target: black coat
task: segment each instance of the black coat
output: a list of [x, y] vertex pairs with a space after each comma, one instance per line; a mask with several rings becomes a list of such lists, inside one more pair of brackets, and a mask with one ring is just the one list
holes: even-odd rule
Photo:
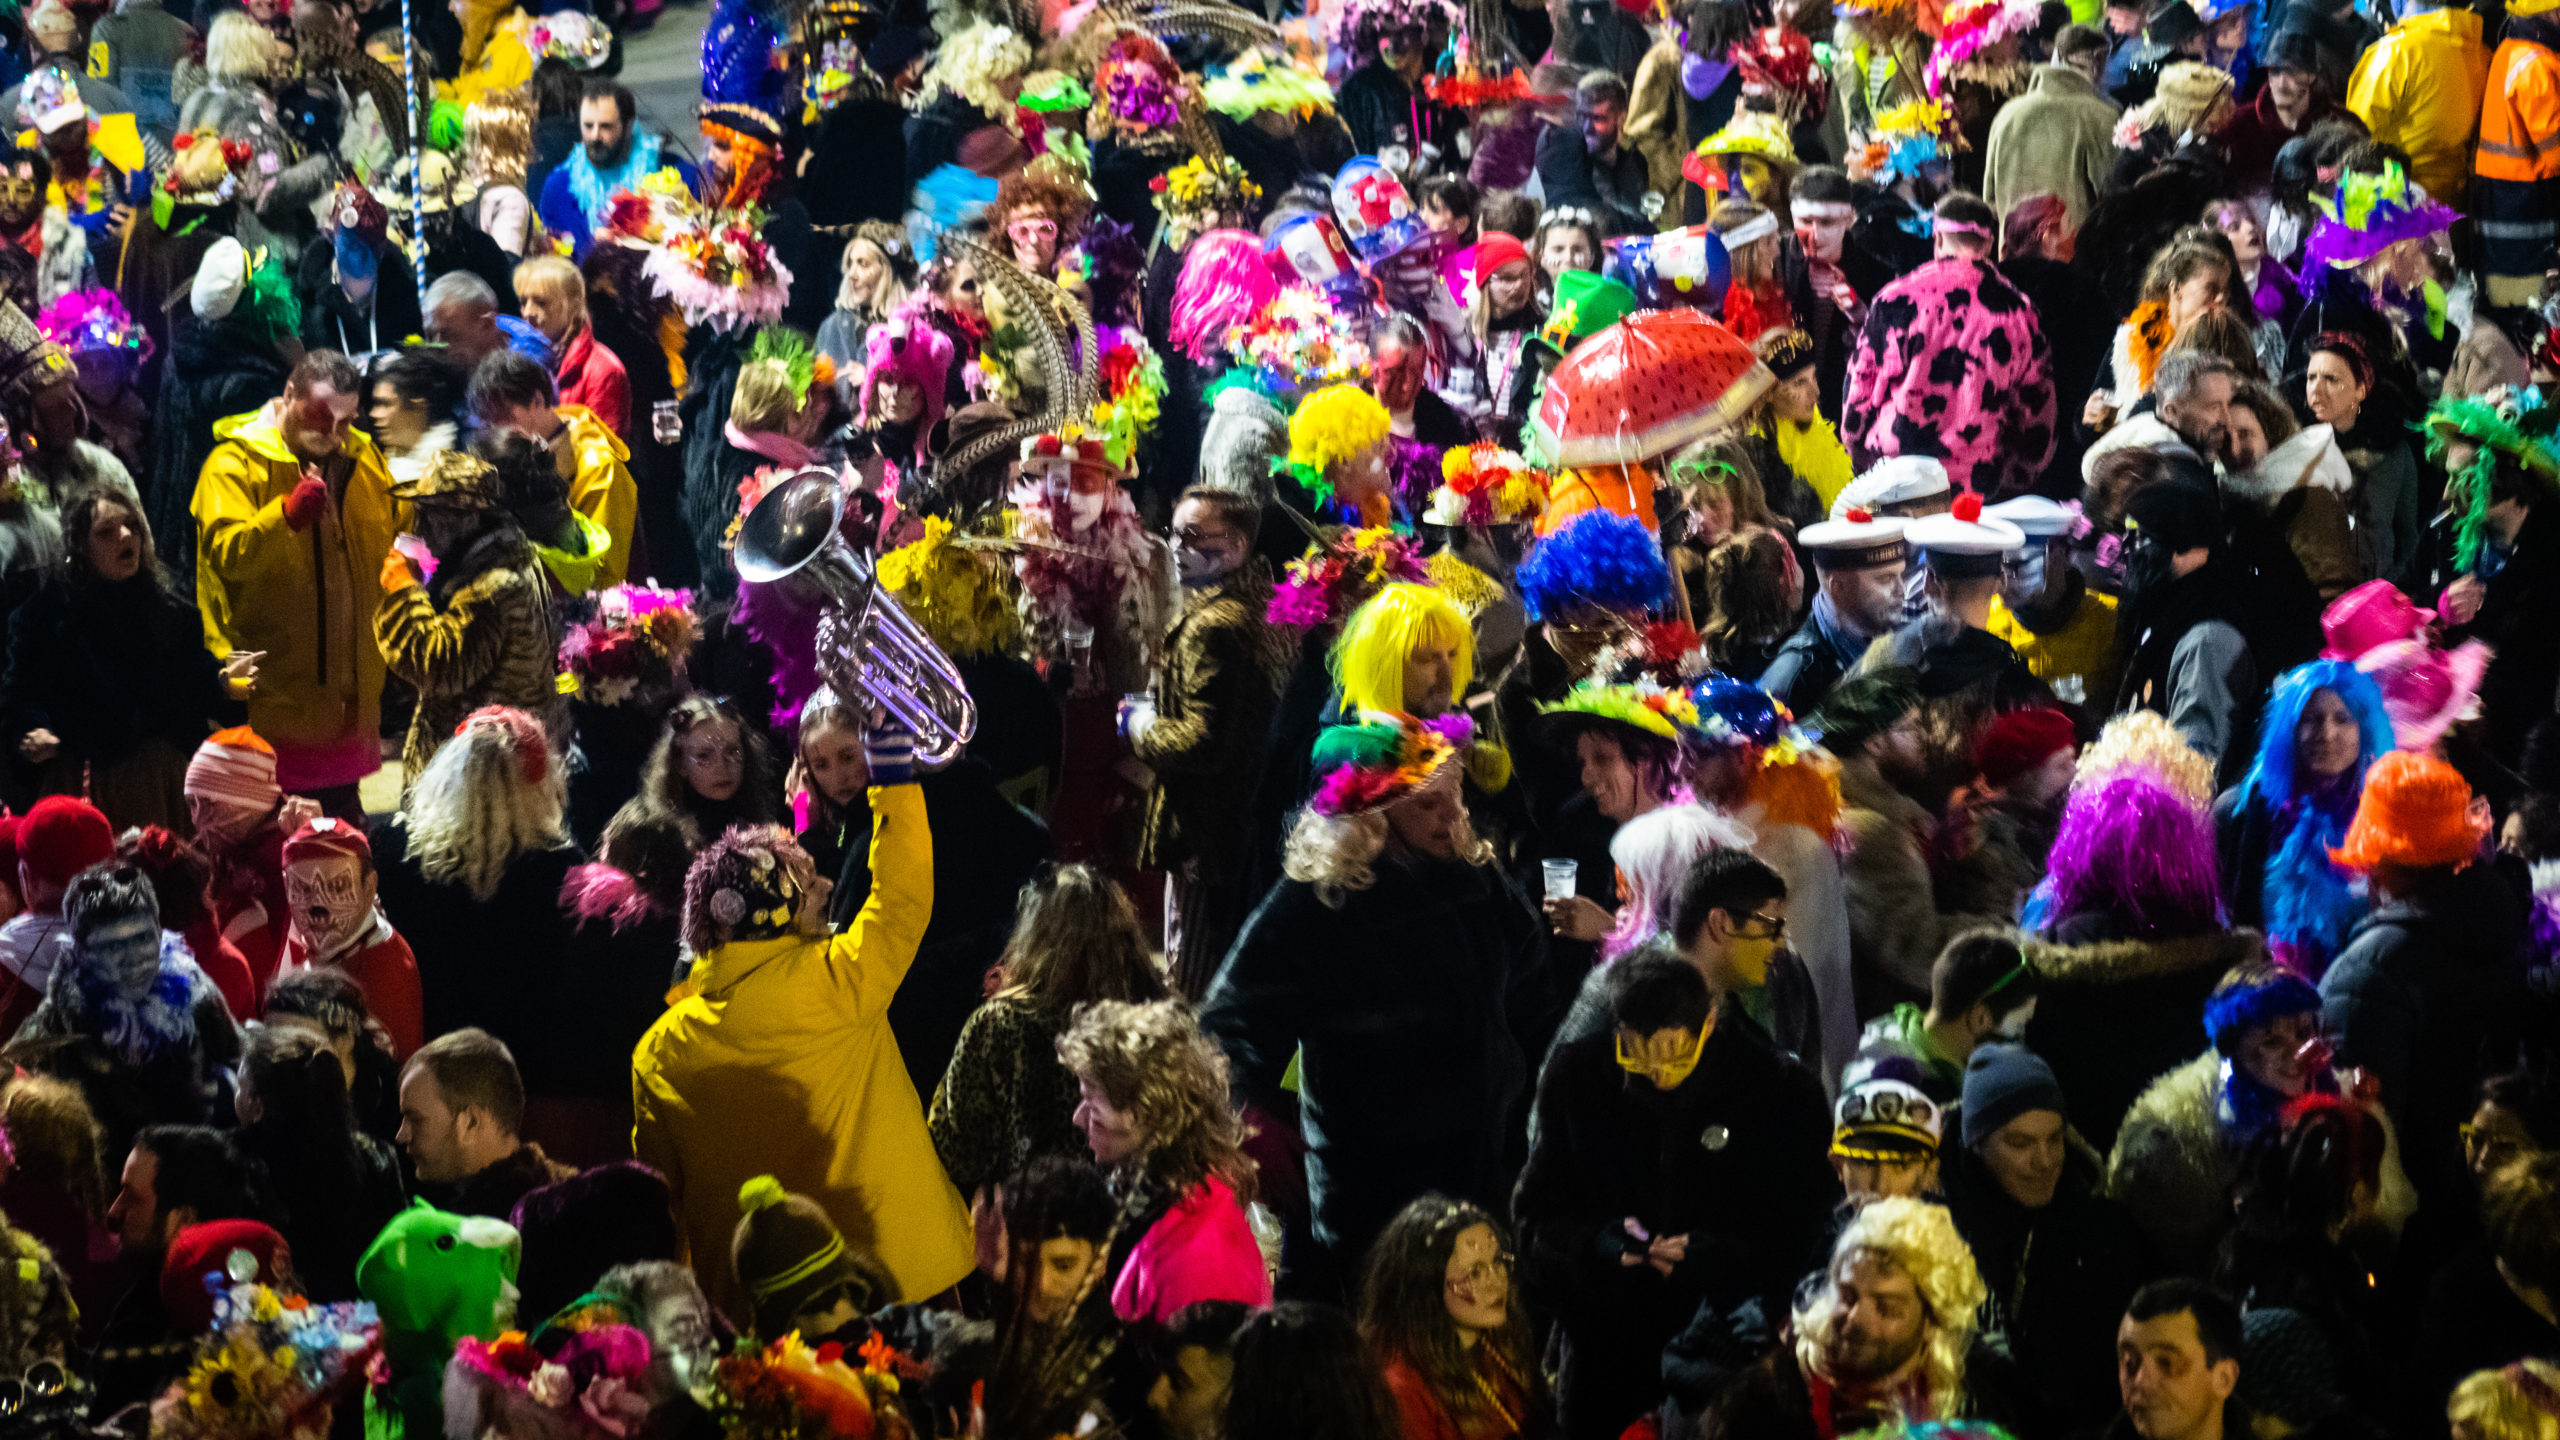
[[1983, 1318], [1984, 1337], [2005, 1350], [2027, 1376], [2039, 1408], [2073, 1427], [2097, 1424], [2119, 1405], [2114, 1346], [2121, 1316], [2150, 1269], [2139, 1233], [2123, 1206], [2096, 1193], [2096, 1159], [2082, 1150], [2072, 1153], [2054, 1198], [2040, 1210], [2028, 1211], [2008, 1195], [1973, 1150], [1965, 1149], [1944, 1167], [1948, 1206], [1991, 1295]]
[[381, 908], [416, 957], [427, 1034], [437, 1035], [468, 1026], [479, 1027], [509, 1045], [531, 1094], [560, 1094], [571, 1078], [561, 1073], [564, 1052], [554, 1041], [587, 1021], [582, 1009], [563, 1009], [548, 982], [569, 942], [569, 920], [559, 900], [569, 870], [582, 859], [572, 847], [519, 854], [488, 901], [477, 901], [463, 885], [431, 883], [409, 856], [407, 828], [396, 818], [379, 824], [371, 835]]
[[2448, 643], [2477, 638], [2494, 648], [2479, 691], [2485, 745], [2494, 757], [2511, 768], [2519, 764], [2527, 731], [2538, 720], [2552, 713], [2560, 692], [2560, 626], [2549, 622], [2560, 613], [2560, 506], [2546, 500], [2530, 511], [2505, 564], [2487, 580], [2482, 605], [2472, 621], [2449, 634]]
[[681, 930], [677, 913], [659, 910], [617, 926], [609, 916], [570, 921], [571, 928], [550, 988], [555, 1013], [575, 1014], [580, 1022], [558, 1034], [554, 1093], [629, 1106], [631, 1057], [644, 1033], [666, 1012], [666, 994], [679, 966]]
[[[1819, 1266], [1839, 1188], [1827, 1158], [1831, 1130], [1821, 1082], [1773, 1049], [1727, 1001], [1694, 1072], [1669, 1093], [1619, 1067], [1613, 1030], [1557, 1042], [1537, 1086], [1537, 1137], [1514, 1195], [1512, 1208], [1537, 1281], [1564, 1325], [1567, 1347], [1562, 1402], [1567, 1435], [1613, 1437], [1662, 1398], [1660, 1352], [1705, 1302], [1733, 1305], [1753, 1296], [1781, 1308], [1804, 1273]], [[1666, 1277], [1645, 1263], [1626, 1265], [1628, 1218], [1655, 1236], [1688, 1235], [1688, 1257]]]
[[2501, 1277], [2489, 1252], [2476, 1246], [2446, 1265], [2431, 1284], [2414, 1329], [2414, 1353], [2402, 1371], [2403, 1386], [2396, 1433], [2405, 1440], [2438, 1440], [2447, 1434], [2445, 1400], [2456, 1383], [2477, 1370], [2499, 1368], [2529, 1356], [2560, 1363], [2560, 1331], [2517, 1298]]
[[[1810, 1388], [1791, 1346], [1781, 1346], [1741, 1372], [1714, 1400], [1698, 1433], [1707, 1440], [1826, 1440], [1814, 1421]], [[1967, 1415], [1999, 1425], [2016, 1435], [2034, 1437], [2050, 1433], [2035, 1423], [2041, 1416], [2017, 1367], [1977, 1338], [1964, 1360]], [[1891, 1423], [1892, 1415], [1879, 1413], [1865, 1420], [1835, 1413], [1832, 1435], [1848, 1436]]]
[[2040, 996], [2026, 1035], [2027, 1046], [2051, 1064], [2068, 1104], [2071, 1123], [2103, 1153], [2110, 1149], [2125, 1112], [2154, 1079], [2195, 1056], [2205, 1002], [2223, 973], [2239, 961], [2263, 954], [2263, 942], [2255, 932], [2214, 932], [2171, 940], [2123, 940], [2087, 933], [2100, 927], [2067, 922], [2054, 941], [2030, 941], [2026, 957], [2039, 974]]
[[1381, 60], [1371, 59], [1352, 72], [1339, 86], [1336, 110], [1361, 155], [1379, 156], [1389, 147], [1401, 147], [1418, 158], [1421, 144], [1437, 145], [1445, 157], [1454, 157], [1454, 137], [1457, 127], [1451, 113], [1406, 83], [1402, 75]]
[[143, 499], [159, 555], [182, 589], [191, 593], [196, 533], [191, 504], [199, 473], [216, 444], [212, 431], [215, 421], [253, 411], [280, 394], [290, 369], [276, 352], [230, 320], [207, 326], [187, 310], [172, 321], [172, 341], [154, 414], [149, 462], [143, 484]]
[[2340, 1065], [2365, 1068], [2381, 1082], [2381, 1098], [2402, 1137], [2404, 1166], [2425, 1205], [2453, 1205], [2467, 1183], [2455, 1128], [2473, 1113], [2479, 1079], [2513, 1067], [2518, 1019], [2525, 999], [2521, 958], [2527, 923], [2526, 901], [2497, 866], [2483, 863], [2467, 867], [2413, 897], [2379, 897], [2321, 980], [2325, 1026]]
[[[986, 996], [985, 975], [1000, 959], [1013, 929], [1019, 892], [1051, 853], [1047, 827], [999, 794], [993, 775], [983, 763], [967, 758], [918, 779], [930, 826], [934, 871], [934, 908], [917, 954], [888, 1009], [889, 1024], [919, 1096], [931, 1097], [943, 1076], [964, 1024]], [[866, 796], [837, 821], [814, 823], [801, 840], [821, 873], [835, 876], [829, 919], [840, 928], [851, 924], [871, 894], [870, 844], [872, 825]]]
[[1412, 1200], [1433, 1190], [1500, 1211], [1512, 1185], [1504, 1160], [1513, 1109], [1527, 1082], [1527, 1066], [1514, 1028], [1520, 989], [1538, 977], [1546, 925], [1525, 896], [1496, 868], [1453, 861], [1380, 858], [1372, 885], [1330, 908], [1305, 881], [1283, 880], [1254, 910], [1201, 1005], [1201, 1027], [1226, 1050], [1238, 1098], [1285, 1114], [1281, 1081], [1294, 1053], [1300, 1057], [1299, 1091], [1315, 1239], [1337, 1257], [1356, 1259], [1387, 1221]]
[[218, 662], [204, 646], [202, 622], [195, 607], [138, 578], [116, 585], [58, 579], [38, 590], [10, 615], [6, 669], [0, 684], [8, 708], [0, 736], [12, 755], [27, 732], [42, 727], [58, 737], [65, 757], [102, 764], [123, 760], [147, 739], [164, 739], [186, 756], [218, 725], [236, 724], [242, 707], [227, 698]]

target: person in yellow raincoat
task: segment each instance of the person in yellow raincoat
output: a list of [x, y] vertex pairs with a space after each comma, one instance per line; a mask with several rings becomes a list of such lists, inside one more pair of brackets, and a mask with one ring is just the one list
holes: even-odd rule
[[406, 506], [394, 499], [383, 459], [369, 438], [352, 428], [361, 393], [358, 373], [344, 355], [313, 350], [290, 373], [282, 396], [255, 412], [215, 422], [216, 445], [199, 475], [191, 506], [198, 539], [197, 595], [207, 646], [216, 656], [265, 651], [257, 693], [249, 700], [249, 725], [275, 748], [278, 783], [285, 791], [315, 795], [335, 813], [356, 814], [355, 786], [380, 766], [380, 702], [386, 668], [371, 627], [382, 598], [379, 575], [394, 538], [408, 527]]
[[849, 1243], [876, 1257], [910, 1303], [940, 1293], [974, 1268], [968, 1210], [936, 1157], [919, 1099], [887, 1021], [887, 1008], [912, 963], [934, 906], [932, 842], [921, 792], [912, 781], [912, 736], [894, 726], [869, 733], [872, 893], [847, 931], [826, 933], [831, 887], [788, 833], [776, 827], [735, 828], [697, 858], [686, 885], [683, 939], [694, 963], [670, 1008], [643, 1037], [633, 1054], [634, 1152], [667, 1177], [705, 1294], [743, 1325], [755, 1302], [732, 1272], [729, 1254], [743, 1184], [763, 1173], [823, 1206]]
[[554, 379], [539, 361], [509, 349], [485, 357], [470, 380], [468, 404], [481, 423], [521, 433], [551, 449], [567, 489], [568, 505], [586, 542], [584, 555], [570, 555], [550, 537], [535, 536], [538, 549], [567, 594], [581, 594], [622, 584], [629, 572], [638, 495], [625, 444], [586, 406], [560, 404]]

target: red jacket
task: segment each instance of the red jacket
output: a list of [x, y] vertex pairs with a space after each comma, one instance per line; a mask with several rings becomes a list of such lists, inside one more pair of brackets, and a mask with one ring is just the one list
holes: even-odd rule
[[281, 962], [289, 916], [283, 885], [281, 852], [285, 836], [272, 826], [250, 844], [249, 854], [217, 861], [209, 898], [221, 936], [235, 945], [249, 969], [257, 1010], [262, 1012], [265, 994]]
[[630, 389], [626, 368], [617, 355], [596, 341], [591, 323], [583, 322], [565, 344], [555, 375], [560, 404], [583, 406], [595, 413], [615, 436], [629, 443]]
[[[405, 940], [385, 926], [383, 939], [328, 963], [357, 985], [373, 1018], [381, 1023], [391, 1039], [395, 1060], [403, 1062], [425, 1043], [422, 989], [414, 956]], [[288, 943], [285, 959], [288, 968], [307, 965], [298, 936]]]
[[213, 910], [208, 905], [181, 935], [198, 965], [218, 989], [235, 1021], [245, 1022], [259, 1018], [262, 1009], [260, 989], [241, 950], [224, 936]]

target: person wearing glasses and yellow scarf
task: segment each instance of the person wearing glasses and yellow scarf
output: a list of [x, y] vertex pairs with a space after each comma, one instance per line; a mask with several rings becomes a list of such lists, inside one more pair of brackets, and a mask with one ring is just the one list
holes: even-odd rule
[[1560, 1316], [1565, 1355], [1559, 1392], [1561, 1428], [1568, 1440], [1606, 1440], [1654, 1409], [1661, 1396], [1663, 1348], [1707, 1305], [1726, 1312], [1756, 1297], [1770, 1314], [1782, 1313], [1793, 1283], [1821, 1258], [1841, 1191], [1827, 1158], [1833, 1132], [1821, 1082], [1773, 1048], [1747, 1018], [1738, 991], [1747, 972], [1765, 970], [1782, 930], [1783, 900], [1770, 899], [1741, 921], [1718, 908], [1707, 926], [1716, 954], [1708, 966], [1683, 947], [1654, 942], [1599, 972], [1594, 987], [1606, 1021], [1558, 1040], [1540, 1081], [1527, 1163], [1513, 1202], [1525, 1251], [1548, 1273], [1573, 1276]]

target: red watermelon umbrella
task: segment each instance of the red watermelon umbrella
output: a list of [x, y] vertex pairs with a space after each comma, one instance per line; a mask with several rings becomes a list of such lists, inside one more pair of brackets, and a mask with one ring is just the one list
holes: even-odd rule
[[1738, 423], [1776, 381], [1749, 346], [1722, 325], [1693, 309], [1641, 311], [1589, 338], [1569, 353], [1550, 374], [1532, 424], [1547, 462], [1558, 468], [1633, 464], [1651, 460]]

